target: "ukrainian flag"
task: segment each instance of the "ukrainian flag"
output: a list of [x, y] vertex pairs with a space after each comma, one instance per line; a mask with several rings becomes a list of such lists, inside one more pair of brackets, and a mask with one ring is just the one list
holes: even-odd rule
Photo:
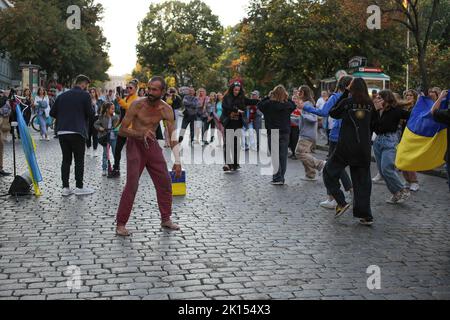
[[36, 146], [30, 134], [28, 126], [27, 126], [20, 108], [20, 103], [16, 107], [18, 127], [20, 133], [22, 145], [32, 181], [36, 197], [42, 195], [38, 184], [43, 181], [43, 180], [37, 161], [35, 152], [36, 150]]
[[[436, 122], [433, 118], [431, 111], [434, 101], [427, 97], [421, 96], [413, 110], [402, 139], [397, 150], [396, 165], [398, 169], [405, 171], [411, 171], [416, 172], [432, 170], [441, 166], [445, 163], [445, 156], [447, 149], [447, 126], [443, 124]], [[447, 109], [450, 99], [450, 93], [442, 103], [441, 109]]]
[[172, 183], [172, 195], [175, 196], [186, 196], [187, 192], [186, 183], [186, 173], [183, 169], [181, 177], [178, 180], [176, 177], [176, 172], [172, 171], [173, 172], [170, 172]]

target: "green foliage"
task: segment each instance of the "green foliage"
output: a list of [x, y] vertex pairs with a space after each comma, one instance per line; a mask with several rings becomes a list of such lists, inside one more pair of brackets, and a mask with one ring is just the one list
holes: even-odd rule
[[204, 86], [206, 79], [211, 78], [210, 69], [212, 63], [221, 53], [220, 42], [223, 30], [217, 16], [213, 15], [210, 8], [204, 3], [198, 0], [187, 3], [176, 1], [169, 1], [159, 4], [151, 4], [147, 17], [139, 24], [139, 42], [137, 48], [139, 63], [151, 70], [153, 74], [171, 75], [175, 77], [179, 85], [189, 85]]
[[[93, 0], [15, 0], [13, 8], [0, 11], [0, 50], [9, 52], [15, 59], [26, 63], [30, 62], [40, 65], [50, 75], [57, 73], [60, 82], [70, 84], [77, 74], [83, 73], [89, 75], [92, 79], [103, 81], [109, 79], [106, 73], [109, 68], [108, 50], [109, 46], [97, 22], [101, 20], [104, 8], [99, 4], [95, 4]], [[82, 13], [80, 30], [69, 30], [66, 25], [66, 21], [69, 15], [65, 12], [70, 5], [79, 5]]]

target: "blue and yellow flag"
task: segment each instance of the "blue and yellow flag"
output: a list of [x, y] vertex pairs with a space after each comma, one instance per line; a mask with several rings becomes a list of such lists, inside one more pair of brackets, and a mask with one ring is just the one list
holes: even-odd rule
[[[445, 163], [445, 156], [447, 149], [447, 126], [443, 124], [436, 122], [430, 112], [434, 104], [433, 100], [427, 97], [421, 96], [413, 110], [402, 138], [397, 150], [396, 165], [398, 169], [405, 171], [411, 171], [416, 172], [432, 170], [441, 166]], [[442, 103], [441, 108], [447, 110], [450, 99], [450, 93]]]
[[35, 152], [36, 150], [36, 146], [30, 134], [29, 129], [25, 121], [19, 103], [16, 108], [18, 127], [20, 133], [22, 145], [32, 181], [36, 197], [42, 195], [38, 184], [43, 181], [43, 180], [37, 161]]

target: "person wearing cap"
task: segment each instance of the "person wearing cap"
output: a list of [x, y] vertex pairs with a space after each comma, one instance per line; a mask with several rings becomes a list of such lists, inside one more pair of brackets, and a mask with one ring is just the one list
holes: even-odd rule
[[[93, 115], [91, 107], [91, 98], [87, 90], [91, 81], [86, 75], [79, 75], [76, 79], [75, 86], [70, 90], [58, 96], [49, 115], [57, 120], [57, 131], [63, 157], [61, 169], [63, 187], [62, 196], [67, 197], [74, 193], [78, 196], [94, 194], [94, 190], [84, 186], [84, 165], [88, 125], [93, 119]], [[72, 164], [72, 157], [75, 161], [75, 170], [76, 188], [74, 192], [69, 186], [70, 168]]]

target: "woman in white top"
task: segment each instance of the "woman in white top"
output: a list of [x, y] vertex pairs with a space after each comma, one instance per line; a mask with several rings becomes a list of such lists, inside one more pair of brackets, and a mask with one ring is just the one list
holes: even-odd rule
[[40, 87], [38, 90], [37, 96], [35, 98], [34, 104], [37, 115], [39, 120], [40, 128], [41, 140], [44, 140], [49, 141], [48, 135], [47, 132], [47, 119], [49, 116], [50, 108], [49, 103], [49, 99], [46, 92], [44, 88]]

